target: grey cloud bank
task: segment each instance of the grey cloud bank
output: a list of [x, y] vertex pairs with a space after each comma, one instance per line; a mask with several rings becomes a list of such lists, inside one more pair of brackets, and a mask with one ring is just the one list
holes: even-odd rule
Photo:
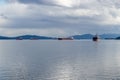
[[0, 34], [5, 35], [12, 35], [29, 34], [27, 33], [35, 34], [39, 34], [49, 36], [66, 36], [74, 34], [91, 33], [119, 33], [120, 31], [119, 24], [120, 26], [120, 9], [119, 7], [120, 1], [118, 0], [111, 1], [107, 0], [6, 0], [4, 4], [0, 5]]

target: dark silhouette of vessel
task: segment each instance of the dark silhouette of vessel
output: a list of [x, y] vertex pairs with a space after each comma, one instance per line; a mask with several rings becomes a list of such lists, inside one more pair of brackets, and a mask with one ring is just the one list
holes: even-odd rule
[[67, 37], [69, 38], [58, 38], [58, 40], [73, 40], [73, 38], [71, 37]]
[[94, 41], [98, 41], [99, 38], [97, 34], [92, 38], [93, 40]]

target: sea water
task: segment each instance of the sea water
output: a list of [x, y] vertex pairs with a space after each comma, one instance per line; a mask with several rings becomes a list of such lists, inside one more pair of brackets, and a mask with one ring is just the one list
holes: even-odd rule
[[93, 42], [92, 40], [73, 40], [69, 41], [69, 40], [65, 41], [49, 40], [43, 41], [45, 40], [14, 40], [8, 41], [10, 40], [2, 41], [1, 39], [0, 44], [0, 80], [120, 80], [120, 41], [114, 40], [101, 40], [97, 42]]

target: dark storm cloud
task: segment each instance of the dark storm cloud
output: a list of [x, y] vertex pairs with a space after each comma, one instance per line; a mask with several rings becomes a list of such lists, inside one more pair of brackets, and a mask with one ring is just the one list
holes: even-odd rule
[[44, 0], [5, 0], [5, 1], [10, 3], [17, 2], [23, 3], [26, 4], [44, 4], [45, 3]]
[[38, 3], [36, 4], [40, 3], [40, 4], [44, 3], [44, 0], [18, 0], [19, 2], [24, 3]]
[[15, 1], [26, 4], [36, 4], [49, 5], [55, 5], [54, 0], [6, 0], [9, 2], [15, 2]]

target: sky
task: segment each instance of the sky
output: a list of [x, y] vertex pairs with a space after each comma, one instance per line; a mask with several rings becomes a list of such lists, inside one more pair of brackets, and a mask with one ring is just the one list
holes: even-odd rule
[[72, 35], [89, 33], [94, 34], [99, 33], [97, 34], [112, 33], [120, 33], [120, 0], [0, 0], [0, 35], [13, 36], [31, 34], [35, 35], [52, 36], [68, 36]]

